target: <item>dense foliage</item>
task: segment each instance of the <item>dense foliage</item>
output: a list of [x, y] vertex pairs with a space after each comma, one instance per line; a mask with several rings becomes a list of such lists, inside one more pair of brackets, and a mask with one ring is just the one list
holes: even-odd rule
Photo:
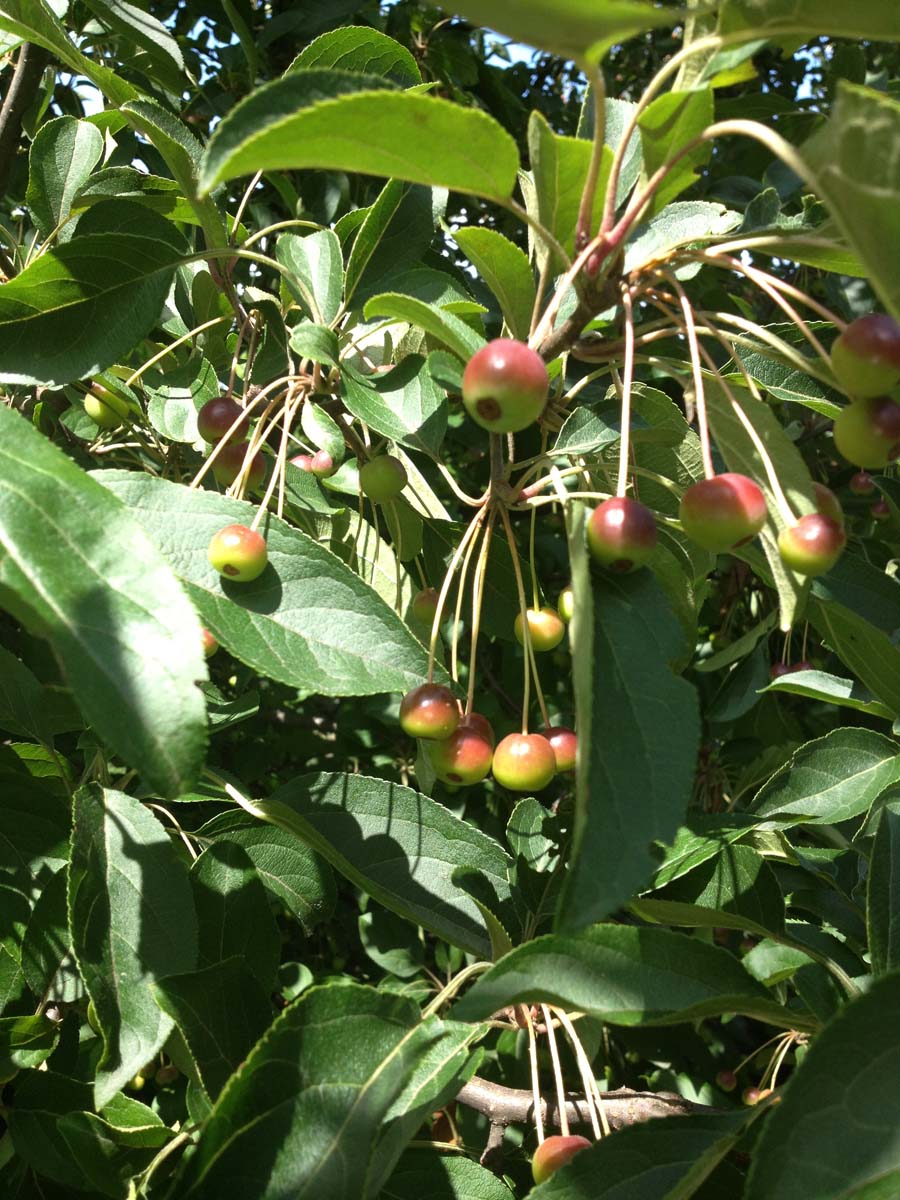
[[570, 1200], [888, 1200], [900, 1193], [900, 487], [900, 31], [895, 0], [517, 0], [459, 0], [446, 10], [404, 0], [0, 0], [0, 1194], [11, 1199], [115, 1198]]

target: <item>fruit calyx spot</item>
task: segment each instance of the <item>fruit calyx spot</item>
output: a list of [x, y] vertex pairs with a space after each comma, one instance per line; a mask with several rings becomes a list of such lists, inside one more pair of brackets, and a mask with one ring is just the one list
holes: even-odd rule
[[479, 415], [486, 420], [497, 420], [501, 415], [501, 407], [497, 400], [493, 397], [484, 397], [478, 400], [475, 407]]

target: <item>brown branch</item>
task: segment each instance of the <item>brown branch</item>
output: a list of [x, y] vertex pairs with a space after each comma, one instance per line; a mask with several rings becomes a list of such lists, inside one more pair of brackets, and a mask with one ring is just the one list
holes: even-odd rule
[[[720, 1112], [721, 1110], [692, 1102], [676, 1094], [636, 1091], [626, 1087], [602, 1093], [601, 1097], [612, 1129], [616, 1129], [658, 1117]], [[456, 1096], [459, 1102], [487, 1116], [493, 1126], [533, 1122], [533, 1101], [531, 1090], [509, 1088], [474, 1075]], [[570, 1124], [589, 1125], [590, 1121], [589, 1109], [582, 1096], [567, 1097], [566, 1112]], [[559, 1126], [559, 1112], [555, 1101], [542, 1100], [543, 1119], [546, 1125]]]
[[33, 99], [44, 68], [49, 60], [48, 52], [30, 43], [24, 43], [21, 48], [11, 80], [0, 110], [0, 196], [4, 195], [21, 134], [21, 121], [26, 109]]

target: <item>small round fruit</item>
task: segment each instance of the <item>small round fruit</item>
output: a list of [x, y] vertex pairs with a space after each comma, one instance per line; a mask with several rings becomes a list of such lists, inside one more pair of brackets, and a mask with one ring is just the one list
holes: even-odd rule
[[782, 662], [775, 662], [769, 669], [770, 678], [774, 680], [791, 673], [792, 668], [789, 664]]
[[494, 730], [488, 719], [481, 714], [476, 712], [461, 715], [458, 729], [468, 728], [479, 734], [484, 740], [488, 741], [493, 750], [496, 740]]
[[359, 480], [362, 491], [372, 502], [383, 503], [399, 498], [408, 481], [408, 476], [405, 468], [400, 460], [390, 455], [381, 455], [363, 464], [359, 471]]
[[889, 314], [873, 313], [854, 320], [834, 342], [831, 353], [832, 368], [843, 389], [852, 396], [863, 398], [876, 396], [889, 389], [900, 379], [900, 326]]
[[619, 573], [627, 573], [643, 565], [651, 557], [657, 542], [656, 524], [652, 512], [638, 501], [623, 497], [614, 497], [605, 501], [595, 509], [588, 521], [586, 534], [589, 551], [601, 565]]
[[691, 540], [708, 550], [721, 553], [729, 551], [751, 540], [765, 524], [767, 513], [765, 497], [756, 483], [748, 477], [737, 473], [726, 473], [698, 482], [687, 489], [682, 497], [679, 514], [684, 531]]
[[312, 473], [312, 468], [313, 456], [304, 453], [300, 453], [290, 458], [289, 461], [295, 467], [307, 473]]
[[554, 750], [546, 738], [538, 734], [513, 733], [503, 738], [497, 746], [494, 755], [492, 768], [495, 781], [512, 791], [538, 791], [547, 786], [556, 773], [556, 760]]
[[549, 381], [546, 367], [540, 356], [523, 342], [503, 338], [493, 340], [479, 350], [469, 361], [463, 374], [462, 395], [465, 408], [474, 421], [483, 428], [495, 433], [514, 433], [527, 428], [539, 418], [545, 407], [549, 388]]
[[844, 512], [836, 495], [830, 488], [819, 482], [813, 481], [813, 490], [817, 512], [842, 526], [844, 525]]
[[815, 669], [814, 664], [809, 660], [803, 660], [797, 661], [790, 669], [790, 673], [794, 673], [813, 670]]
[[[241, 406], [230, 396], [219, 396], [207, 401], [198, 412], [197, 421], [198, 430], [202, 439], [209, 443], [217, 443], [228, 434], [228, 441], [240, 442], [245, 440], [249, 431], [249, 419]], [[236, 421], [240, 423], [229, 433]]]
[[102, 429], [118, 429], [129, 415], [130, 409], [127, 400], [113, 392], [100, 382], [95, 381], [91, 383], [89, 391], [84, 400], [84, 408], [87, 415]]
[[310, 471], [316, 476], [320, 478], [327, 478], [334, 474], [337, 470], [337, 466], [334, 462], [332, 456], [323, 450], [318, 450], [311, 456]]
[[445, 783], [460, 786], [475, 784], [482, 781], [490, 771], [493, 753], [493, 745], [470, 724], [465, 725], [461, 723], [449, 738], [428, 743], [428, 757], [438, 779]]
[[[554, 609], [546, 606], [539, 610], [527, 609], [528, 632], [532, 648], [537, 652], [548, 652], [557, 647], [565, 636], [565, 624]], [[515, 616], [514, 627], [515, 637], [524, 646], [522, 611]]]
[[852, 494], [858, 496], [867, 496], [872, 494], [875, 489], [875, 484], [870, 474], [865, 471], [860, 471], [853, 475], [849, 482], [849, 489]]
[[532, 1160], [532, 1172], [535, 1183], [540, 1184], [546, 1181], [561, 1167], [567, 1163], [578, 1153], [591, 1146], [591, 1142], [582, 1136], [574, 1135], [565, 1136], [554, 1135], [546, 1138], [537, 1149]]
[[157, 1085], [163, 1087], [168, 1086], [176, 1081], [180, 1075], [179, 1069], [173, 1064], [167, 1064], [159, 1067], [155, 1073], [154, 1080]]
[[438, 608], [439, 594], [435, 588], [425, 588], [418, 592], [414, 598], [411, 605], [413, 617], [423, 625], [432, 626]]
[[721, 1091], [729, 1092], [734, 1091], [738, 1083], [738, 1078], [734, 1071], [726, 1070], [719, 1071], [716, 1077], [716, 1084]]
[[209, 542], [208, 557], [211, 564], [224, 577], [235, 582], [250, 582], [259, 577], [267, 566], [267, 547], [265, 539], [258, 532], [238, 523], [225, 527], [217, 532]]
[[872, 504], [870, 510], [871, 516], [877, 521], [886, 521], [890, 519], [891, 515], [891, 510], [889, 504], [884, 499], [880, 499]]
[[758, 1088], [750, 1086], [744, 1089], [742, 1093], [742, 1102], [748, 1106], [755, 1106], [763, 1097], [763, 1093]]
[[[227, 487], [234, 483], [243, 467], [249, 443], [230, 442], [218, 448], [212, 467], [213, 475], [220, 486]], [[266, 478], [266, 467], [265, 458], [260, 450], [253, 454], [246, 478], [247, 486], [250, 490], [257, 490]]]
[[453, 694], [446, 686], [430, 683], [425, 683], [413, 689], [403, 697], [400, 707], [400, 724], [403, 731], [412, 737], [424, 739], [446, 739], [456, 730], [460, 721], [459, 707]]
[[203, 628], [201, 632], [201, 638], [204, 655], [207, 659], [213, 656], [219, 650], [219, 643], [213, 634], [208, 629]]
[[559, 726], [546, 729], [544, 735], [553, 749], [558, 773], [568, 773], [574, 771], [576, 763], [577, 741], [577, 736], [574, 731], [566, 727]]
[[849, 462], [861, 467], [883, 467], [900, 455], [900, 405], [885, 397], [873, 397], [850, 404], [843, 408], [834, 421], [834, 441], [838, 450]]
[[804, 515], [795, 525], [782, 530], [778, 538], [779, 553], [784, 564], [799, 574], [809, 576], [816, 576], [826, 573], [835, 563], [840, 556], [846, 544], [846, 535], [842, 527], [834, 521], [817, 513]]
[[574, 614], [574, 592], [570, 585], [561, 592], [558, 601], [557, 610], [561, 618], [568, 624], [571, 620]]

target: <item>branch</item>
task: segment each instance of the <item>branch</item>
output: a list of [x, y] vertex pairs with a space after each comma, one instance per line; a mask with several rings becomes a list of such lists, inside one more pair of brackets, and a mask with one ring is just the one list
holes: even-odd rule
[[26, 109], [33, 99], [42, 73], [49, 59], [48, 51], [29, 43], [24, 43], [19, 53], [10, 84], [0, 109], [0, 195], [4, 194], [21, 133], [21, 121]]
[[[616, 1129], [658, 1117], [720, 1112], [721, 1110], [689, 1101], [676, 1094], [635, 1091], [626, 1087], [614, 1091], [602, 1092], [601, 1097], [612, 1129]], [[531, 1123], [533, 1119], [533, 1098], [530, 1090], [507, 1088], [474, 1075], [456, 1096], [459, 1102], [487, 1116], [492, 1125], [505, 1125], [513, 1123]], [[566, 1114], [570, 1124], [590, 1124], [589, 1108], [582, 1096], [573, 1096], [566, 1101]], [[541, 1105], [544, 1122], [555, 1127], [560, 1126], [557, 1102], [542, 1100]]]

